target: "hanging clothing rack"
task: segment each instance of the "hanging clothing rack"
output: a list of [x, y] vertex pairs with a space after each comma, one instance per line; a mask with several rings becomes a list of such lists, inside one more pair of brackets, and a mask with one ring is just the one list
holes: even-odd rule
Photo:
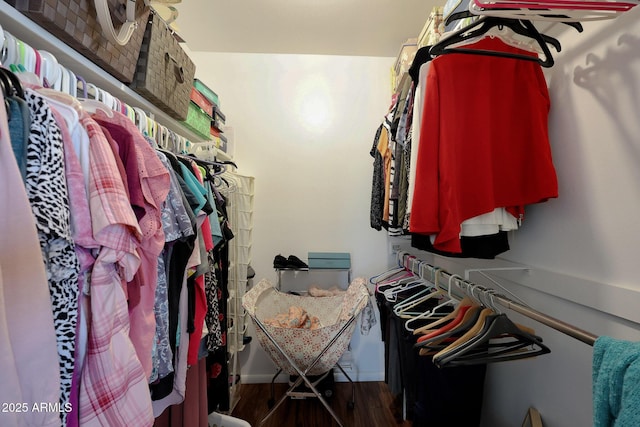
[[[484, 294], [491, 303], [497, 303], [504, 307], [512, 310], [572, 337], [586, 344], [593, 346], [598, 336], [527, 306], [513, 300], [490, 289], [475, 284], [456, 275], [418, 259], [407, 252], [398, 252], [398, 259], [399, 263], [412, 272], [422, 278], [433, 282], [439, 289], [450, 292], [449, 285], [454, 284], [465, 294], [476, 298], [479, 292]], [[426, 268], [429, 271], [430, 277], [423, 277], [423, 273]], [[408, 256], [414, 262], [406, 263]], [[435, 276], [436, 280], [432, 280]]]

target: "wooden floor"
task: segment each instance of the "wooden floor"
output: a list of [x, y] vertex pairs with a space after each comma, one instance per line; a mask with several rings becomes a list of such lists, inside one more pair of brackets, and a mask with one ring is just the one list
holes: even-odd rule
[[[327, 401], [341, 421], [344, 427], [410, 427], [412, 423], [405, 421], [398, 421], [395, 416], [393, 400], [386, 384], [382, 382], [355, 383], [355, 406], [352, 410], [346, 407], [351, 398], [351, 385], [347, 383], [336, 383], [334, 396]], [[329, 427], [338, 426], [330, 414], [317, 398], [309, 398], [302, 400], [287, 399], [265, 423], [262, 427]], [[250, 423], [252, 427], [257, 427], [262, 419], [269, 411], [268, 402], [270, 395], [270, 384], [241, 384], [240, 399], [232, 414], [235, 417], [243, 419]], [[288, 388], [288, 384], [275, 384], [275, 395], [276, 403]]]

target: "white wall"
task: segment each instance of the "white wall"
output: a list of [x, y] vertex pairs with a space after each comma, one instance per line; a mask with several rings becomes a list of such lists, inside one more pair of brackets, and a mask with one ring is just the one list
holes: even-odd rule
[[[584, 32], [580, 34], [568, 29], [558, 36], [562, 44], [562, 53], [554, 55], [557, 65], [545, 71], [548, 80], [552, 105], [549, 123], [553, 156], [559, 180], [559, 198], [527, 209], [526, 221], [521, 229], [510, 236], [511, 250], [499, 257], [510, 262], [464, 261], [432, 257], [423, 252], [415, 251], [419, 256], [462, 275], [467, 268], [487, 268], [514, 264], [530, 267], [530, 271], [494, 272], [490, 275], [536, 309], [595, 334], [635, 341], [640, 341], [640, 282], [638, 278], [638, 248], [640, 244], [640, 131], [640, 8], [621, 16], [613, 21], [584, 23]], [[489, 365], [485, 388], [482, 427], [520, 426], [528, 406], [536, 407], [541, 413], [545, 427], [592, 426], [592, 347], [534, 321], [507, 311], [514, 321], [533, 327], [551, 349], [552, 353], [533, 359]], [[486, 285], [491, 284], [477, 273], [471, 273], [470, 280]]]
[[[432, 261], [462, 275], [467, 267], [490, 267], [512, 262], [530, 267], [529, 272], [497, 273], [493, 276], [534, 308], [593, 333], [636, 341], [640, 340], [640, 284], [636, 273], [640, 226], [640, 88], [640, 7], [612, 21], [584, 23], [585, 31], [581, 35], [570, 29], [559, 35], [563, 50], [555, 56], [556, 66], [546, 71], [552, 103], [549, 125], [553, 155], [559, 179], [560, 198], [528, 209], [525, 225], [509, 239], [512, 249], [495, 262], [454, 260], [435, 257]], [[387, 260], [388, 243], [385, 235], [368, 229], [368, 217], [371, 165], [368, 153], [375, 130], [389, 101], [387, 70], [393, 59], [263, 55], [220, 55], [195, 53], [199, 76], [221, 94], [223, 110], [235, 128], [237, 143], [236, 157], [243, 173], [256, 175], [256, 207], [253, 263], [260, 277], [274, 278], [271, 262], [275, 253], [305, 255], [308, 250], [344, 250], [352, 253], [356, 275], [374, 275]], [[589, 426], [592, 422], [592, 347], [533, 321], [509, 312], [513, 320], [535, 328], [553, 353], [534, 359], [490, 365], [484, 394], [483, 427], [519, 426], [529, 405], [539, 409], [546, 427]], [[243, 356], [245, 371], [261, 380], [273, 370], [255, 343]], [[354, 357], [371, 371], [382, 370], [382, 349], [372, 335]], [[332, 105], [327, 109], [329, 128], [306, 122], [300, 113], [324, 102]], [[315, 93], [310, 87], [323, 91], [317, 101], [304, 104]], [[487, 284], [476, 272], [470, 279]], [[415, 251], [421, 258], [429, 259], [429, 255]]]
[[[387, 263], [386, 238], [369, 227], [369, 205], [371, 186], [372, 159], [369, 155], [376, 129], [390, 102], [389, 73], [393, 58], [342, 57], [336, 56], [245, 54], [224, 54], [190, 52], [197, 67], [196, 76], [218, 93], [227, 123], [234, 128], [235, 157], [240, 173], [255, 176], [255, 196], [252, 265], [256, 272], [256, 281], [262, 278], [276, 279], [272, 264], [275, 255], [295, 255], [305, 260], [309, 251], [328, 251], [351, 252], [353, 275], [368, 277], [385, 269]], [[353, 343], [353, 358], [357, 361], [350, 373], [360, 380], [381, 380], [383, 376], [383, 353], [378, 325], [366, 337], [356, 332]], [[276, 370], [255, 339], [242, 354], [242, 382], [268, 382]]]
[[[640, 211], [640, 102], [640, 10], [634, 10], [612, 21], [584, 24], [585, 30], [581, 35], [571, 29], [560, 35], [563, 52], [557, 56], [557, 63], [548, 73], [552, 107], [549, 125], [553, 154], [559, 180], [560, 198], [530, 211], [530, 220], [505, 258], [582, 279], [582, 286], [572, 286], [570, 279], [538, 284], [538, 288], [553, 286], [567, 297], [604, 311], [599, 311], [529, 290], [523, 291], [531, 305], [596, 334], [636, 341], [640, 340], [639, 298], [640, 288], [637, 272], [640, 228], [636, 213]], [[552, 348], [552, 355], [519, 367], [505, 364], [492, 367], [486, 389], [490, 401], [484, 418], [486, 426], [513, 425], [527, 402], [539, 408], [547, 427], [592, 425], [591, 365], [593, 353], [590, 347], [540, 326], [540, 331]], [[604, 314], [611, 311], [620, 317]]]

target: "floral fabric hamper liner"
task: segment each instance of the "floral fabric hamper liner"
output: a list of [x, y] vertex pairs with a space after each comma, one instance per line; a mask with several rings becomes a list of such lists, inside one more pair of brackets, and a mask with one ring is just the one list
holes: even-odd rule
[[[297, 371], [277, 348], [276, 343], [284, 353], [288, 355], [300, 370], [305, 371], [322, 352], [352, 317], [356, 317], [368, 302], [369, 294], [364, 278], [355, 278], [344, 293], [336, 296], [322, 297], [302, 296], [283, 293], [274, 288], [272, 283], [264, 278], [243, 296], [242, 304], [255, 322], [259, 321], [273, 339], [273, 342], [260, 327], [256, 327], [256, 335], [261, 345], [277, 366], [289, 375], [297, 375]], [[347, 348], [356, 325], [354, 320], [331, 345], [320, 359], [305, 375], [319, 375], [325, 373], [334, 367]], [[314, 329], [289, 328], [269, 325], [263, 322], [267, 319], [275, 318], [278, 314], [287, 312], [291, 306], [299, 306], [308, 312], [309, 316], [315, 316], [319, 319], [321, 327]]]

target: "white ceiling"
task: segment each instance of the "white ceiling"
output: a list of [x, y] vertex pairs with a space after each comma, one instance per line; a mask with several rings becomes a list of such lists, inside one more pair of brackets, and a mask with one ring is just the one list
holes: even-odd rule
[[277, 53], [396, 57], [403, 41], [418, 36], [433, 6], [443, 4], [444, 0], [439, 1], [433, 0], [184, 0], [176, 5], [180, 15], [176, 22], [180, 35], [185, 39], [190, 50], [199, 51], [253, 53]]

